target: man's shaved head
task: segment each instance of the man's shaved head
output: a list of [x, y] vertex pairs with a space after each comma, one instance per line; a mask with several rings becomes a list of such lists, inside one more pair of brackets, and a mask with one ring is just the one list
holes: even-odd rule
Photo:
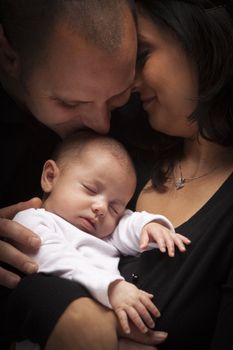
[[132, 6], [130, 0], [31, 0], [1, 0], [0, 5], [1, 21], [6, 36], [14, 49], [24, 58], [37, 58], [44, 52], [49, 41], [50, 36], [56, 28], [59, 23], [65, 23], [72, 31], [77, 32], [88, 42], [110, 53], [119, 47], [121, 43], [122, 34], [124, 31], [124, 18], [126, 13]]

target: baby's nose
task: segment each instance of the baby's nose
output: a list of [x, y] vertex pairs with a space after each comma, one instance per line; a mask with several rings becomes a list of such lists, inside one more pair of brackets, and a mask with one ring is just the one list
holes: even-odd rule
[[93, 206], [93, 210], [96, 216], [104, 216], [106, 212], [106, 204], [102, 201], [100, 201], [96, 203]]

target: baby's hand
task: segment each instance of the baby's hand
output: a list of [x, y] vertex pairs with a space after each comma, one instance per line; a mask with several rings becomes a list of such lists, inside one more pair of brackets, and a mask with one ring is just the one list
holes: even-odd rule
[[150, 242], [155, 242], [162, 253], [167, 251], [170, 257], [174, 257], [175, 253], [175, 245], [182, 252], [186, 251], [185, 245], [188, 245], [192, 242], [188, 238], [180, 234], [171, 231], [171, 230], [160, 224], [155, 222], [151, 222], [143, 227], [140, 239], [140, 249], [145, 250]]
[[155, 325], [151, 315], [158, 317], [160, 316], [159, 310], [156, 307], [151, 300], [153, 297], [153, 295], [138, 289], [135, 285], [122, 280], [118, 280], [110, 284], [109, 291], [109, 299], [112, 306], [119, 320], [121, 326], [123, 330], [126, 334], [130, 334], [129, 319], [130, 319], [142, 333], [146, 333], [148, 331], [148, 327], [152, 329]]

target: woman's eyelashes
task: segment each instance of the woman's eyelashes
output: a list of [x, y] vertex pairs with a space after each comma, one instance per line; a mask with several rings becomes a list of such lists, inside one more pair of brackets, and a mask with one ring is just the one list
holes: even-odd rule
[[148, 58], [150, 51], [147, 47], [147, 49], [141, 49], [139, 48], [137, 56], [137, 67], [138, 69], [143, 68], [143, 67], [145, 64]]

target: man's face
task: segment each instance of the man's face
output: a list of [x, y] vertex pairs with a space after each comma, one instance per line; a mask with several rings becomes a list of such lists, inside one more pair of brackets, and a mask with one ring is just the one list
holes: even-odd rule
[[129, 98], [135, 73], [136, 45], [136, 30], [134, 24], [133, 19], [129, 17], [127, 23], [121, 46], [113, 53], [109, 53], [87, 42], [76, 33], [70, 29], [65, 25], [60, 25], [51, 37], [49, 49], [44, 61], [34, 68], [25, 82], [26, 87], [24, 91], [23, 102], [29, 110], [38, 120], [63, 137], [68, 134], [77, 129], [89, 128], [94, 130], [99, 133], [107, 133], [109, 129], [110, 117], [111, 110], [125, 104]]

